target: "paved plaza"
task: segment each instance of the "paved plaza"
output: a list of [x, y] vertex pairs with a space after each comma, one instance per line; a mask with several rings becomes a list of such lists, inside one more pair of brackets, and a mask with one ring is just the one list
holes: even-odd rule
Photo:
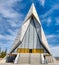
[[4, 63], [0, 64], [1, 65], [59, 65], [59, 63], [55, 63], [43, 64], [17, 64], [7, 63]]

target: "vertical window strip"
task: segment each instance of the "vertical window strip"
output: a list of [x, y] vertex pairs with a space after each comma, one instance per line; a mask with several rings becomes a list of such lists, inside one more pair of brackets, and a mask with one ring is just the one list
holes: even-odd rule
[[[40, 40], [38, 33], [37, 34], [40, 44], [40, 48], [41, 50], [41, 45], [44, 49], [45, 50], [48, 52], [46, 48], [45, 48]], [[36, 26], [35, 24], [35, 28], [36, 30]], [[37, 33], [37, 30], [36, 31]]]
[[[38, 38], [40, 43], [40, 41], [39, 36], [37, 30], [35, 22], [37, 21], [34, 21], [34, 24], [37, 35], [37, 39], [38, 37], [37, 41], [38, 43]], [[41, 46], [40, 44], [40, 48], [41, 50]], [[34, 18], [34, 20], [35, 20], [35, 19]]]
[[[30, 23], [29, 25], [28, 36], [28, 47], [29, 49], [29, 45], [30, 41], [29, 43], [30, 35]], [[31, 24], [31, 19], [30, 22]]]
[[[25, 45], [26, 45], [26, 32], [24, 37], [25, 39], [24, 39], [24, 43], [23, 43], [24, 44], [24, 52], [25, 52]], [[26, 31], [27, 32], [27, 31]]]
[[34, 32], [35, 34], [34, 27], [35, 27], [34, 24], [34, 19], [33, 22], [33, 50], [34, 48], [34, 36], [35, 38]]

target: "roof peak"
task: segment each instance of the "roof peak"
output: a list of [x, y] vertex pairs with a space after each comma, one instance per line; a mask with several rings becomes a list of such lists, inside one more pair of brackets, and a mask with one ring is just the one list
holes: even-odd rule
[[[34, 10], [35, 11], [36, 11], [34, 3], [33, 2], [29, 10], [30, 11], [31, 11], [32, 15]], [[28, 12], [28, 13], [29, 13], [29, 12]]]
[[31, 6], [32, 8], [35, 7], [33, 2]]
[[38, 15], [34, 4], [33, 2], [32, 4], [26, 17], [24, 21], [26, 21], [33, 13], [34, 16], [38, 21], [40, 23]]

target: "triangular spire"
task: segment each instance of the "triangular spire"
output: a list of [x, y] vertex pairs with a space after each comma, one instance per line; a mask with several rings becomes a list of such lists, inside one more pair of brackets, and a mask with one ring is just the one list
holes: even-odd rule
[[[37, 13], [35, 7], [33, 3], [32, 2], [32, 6], [31, 6], [29, 11], [26, 17], [24, 22], [26, 22], [22, 25], [21, 29], [20, 33], [21, 31], [21, 33], [17, 35], [17, 37], [13, 46], [11, 50], [11, 53], [17, 46], [18, 45], [19, 45], [22, 41], [27, 30], [31, 20], [31, 18], [32, 14], [40, 25], [40, 21]], [[41, 30], [39, 31], [41, 31], [41, 34], [42, 39], [40, 38], [43, 43], [42, 43], [46, 49], [50, 52], [50, 50], [47, 42], [45, 36], [44, 32], [42, 31], [43, 29], [41, 25]], [[37, 26], [38, 26], [38, 25], [37, 24]], [[39, 28], [40, 29], [40, 26]], [[19, 36], [20, 35], [22, 36]], [[39, 33], [40, 33], [40, 32], [39, 32]]]
[[28, 21], [28, 17], [29, 19], [31, 15], [35, 15], [34, 16], [40, 24], [41, 24], [37, 13], [33, 2], [32, 4], [26, 17], [24, 21], [24, 23], [27, 19]]
[[[30, 64], [33, 63], [31, 64], [36, 64], [34, 63], [39, 64], [44, 62], [43, 58], [44, 60], [44, 56], [47, 57], [48, 60], [49, 58], [48, 62], [54, 62], [55, 61], [53, 57], [52, 58], [50, 50], [48, 44], [48, 43], [45, 36], [43, 29], [40, 23], [40, 21], [35, 8], [34, 4], [32, 2], [32, 5], [25, 19], [25, 22], [22, 26], [20, 30], [21, 31], [19, 31], [14, 43], [13, 44], [13, 45], [10, 51], [11, 55], [11, 57], [14, 57], [14, 52], [16, 57], [13, 59], [12, 60], [12, 61], [15, 60], [13, 63], [18, 63], [22, 64], [26, 63], [29, 64], [29, 59], [31, 61]], [[2, 61], [3, 62], [5, 62], [7, 60], [8, 63], [10, 59], [9, 58], [9, 54], [7, 55], [6, 56]], [[32, 62], [36, 60], [37, 58], [37, 62]], [[40, 61], [43, 60], [42, 62]], [[48, 58], [47, 56], [48, 54]], [[26, 56], [26, 60], [25, 58]], [[36, 54], [33, 54], [34, 53]], [[53, 61], [50, 61], [51, 60]]]

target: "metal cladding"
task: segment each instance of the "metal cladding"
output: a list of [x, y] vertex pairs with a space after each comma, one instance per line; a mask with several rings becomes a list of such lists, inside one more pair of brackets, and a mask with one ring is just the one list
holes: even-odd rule
[[22, 64], [38, 64], [45, 63], [45, 60], [47, 60], [49, 64], [50, 63], [55, 62], [55, 59], [52, 55], [50, 51], [50, 49], [46, 38], [41, 24], [40, 21], [40, 20], [36, 11], [34, 4], [31, 5], [33, 6], [31, 6], [29, 11], [25, 19], [23, 24], [20, 29], [14, 42], [10, 51], [10, 54], [8, 55], [6, 55], [6, 57], [1, 61], [5, 63], [6, 61], [7, 59], [7, 61], [10, 60], [11, 62], [10, 58], [8, 59], [9, 56], [11, 57], [13, 58], [11, 58], [13, 63]]
[[[25, 36], [25, 33], [29, 34], [28, 32], [30, 31], [28, 29], [30, 25], [30, 30], [32, 31], [30, 32], [30, 38], [32, 38], [32, 36], [37, 36], [37, 33], [39, 38], [39, 42], [38, 43], [40, 43], [40, 45], [42, 45], [43, 46], [43, 50], [45, 48], [45, 49], [49, 54], [51, 54], [50, 49], [49, 48], [47, 40], [44, 33], [43, 29], [40, 22], [40, 20], [37, 13], [34, 4], [32, 4], [32, 6], [30, 7], [30, 9], [19, 32], [19, 31], [17, 36], [14, 42], [12, 48], [11, 48], [10, 52], [13, 52], [18, 47], [18, 48], [22, 48], [22, 47], [20, 47], [21, 45], [23, 43], [23, 46], [25, 45], [25, 46], [28, 45], [28, 42], [27, 43], [23, 42], [24, 37], [27, 37]], [[29, 42], [29, 45], [30, 47], [23, 47], [23, 48], [29, 48], [29, 49], [33, 49], [33, 48], [36, 49], [37, 47], [33, 47], [33, 44], [32, 43], [33, 41], [30, 40], [29, 41], [31, 41], [31, 42]], [[37, 44], [35, 42], [37, 42], [37, 40], [36, 41], [34, 41], [34, 46], [36, 46]], [[34, 32], [33, 32], [33, 29], [34, 29]], [[39, 29], [39, 31], [36, 30]], [[33, 35], [34, 33], [35, 35]], [[28, 38], [25, 38], [28, 39]], [[33, 39], [36, 40], [33, 38]], [[33, 22], [33, 21], [35, 21]], [[34, 26], [36, 26], [34, 27]], [[36, 27], [36, 29], [35, 28]], [[33, 19], [33, 20], [32, 19]], [[33, 27], [34, 27], [34, 28]], [[28, 30], [28, 31], [27, 30]], [[27, 31], [27, 32], [26, 31]], [[36, 37], [35, 37], [36, 38]], [[39, 45], [38, 45], [39, 46]], [[31, 48], [30, 48], [31, 47]]]

